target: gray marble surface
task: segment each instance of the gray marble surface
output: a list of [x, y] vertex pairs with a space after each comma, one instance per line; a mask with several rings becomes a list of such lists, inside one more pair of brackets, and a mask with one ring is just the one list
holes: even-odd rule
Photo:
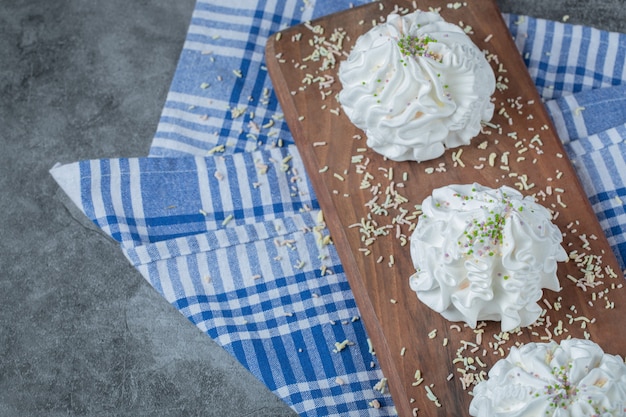
[[[69, 207], [48, 171], [56, 162], [66, 163], [84, 159], [146, 155], [161, 112], [194, 5], [194, 0], [0, 0], [0, 242], [0, 416], [290, 416], [294, 413], [212, 341], [163, 300], [127, 262], [116, 244]], [[560, 20], [567, 14], [571, 23], [583, 23], [610, 30], [626, 31], [624, 0], [498, 0], [501, 10]]]

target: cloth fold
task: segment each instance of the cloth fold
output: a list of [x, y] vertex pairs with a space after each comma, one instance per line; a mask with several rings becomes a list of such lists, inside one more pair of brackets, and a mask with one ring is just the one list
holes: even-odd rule
[[250, 224], [278, 218], [305, 210], [318, 208], [310, 183], [305, 175], [302, 160], [293, 146], [209, 157], [192, 156], [151, 158], [124, 158], [82, 161], [76, 164], [57, 166], [51, 170], [51, 174], [86, 215], [115, 240], [125, 245], [140, 245], [213, 230], [228, 225]]
[[[275, 97], [262, 59], [266, 42], [274, 31], [351, 6], [347, 1], [303, 3], [295, 0], [245, 1], [230, 6], [216, 0], [198, 0], [181, 55], [148, 157], [93, 160], [55, 166], [50, 172], [69, 197], [97, 226], [118, 242], [129, 261], [165, 299], [236, 358], [301, 416], [340, 415], [395, 416], [391, 396], [373, 388], [383, 376], [377, 365], [352, 294], [299, 155]], [[624, 110], [626, 35], [516, 15], [503, 16], [540, 92], [609, 241], [624, 268], [626, 260], [626, 216], [622, 200], [626, 200], [626, 114]], [[380, 401], [381, 408], [372, 408], [372, 400]]]

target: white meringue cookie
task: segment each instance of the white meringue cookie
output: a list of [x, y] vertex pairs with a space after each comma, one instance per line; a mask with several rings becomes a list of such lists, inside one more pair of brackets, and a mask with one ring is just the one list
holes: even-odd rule
[[626, 417], [626, 365], [621, 357], [605, 354], [599, 345], [588, 340], [570, 339], [562, 341], [560, 345], [553, 341], [548, 343], [530, 343], [518, 348], [512, 347], [508, 357], [497, 362], [489, 372], [489, 378], [475, 386], [469, 412], [472, 417], [587, 417], [591, 416], [606, 417]]
[[557, 261], [566, 261], [567, 255], [561, 245], [562, 236], [558, 228], [552, 223], [549, 211], [529, 197], [524, 198], [517, 190], [504, 186], [498, 189], [493, 189], [476, 184], [452, 185], [436, 189], [422, 204], [422, 214], [411, 237], [411, 257], [417, 272], [409, 279], [410, 285], [421, 301], [450, 321], [463, 321], [473, 328], [482, 320], [500, 320], [502, 331], [508, 331], [530, 325], [539, 317], [542, 309], [536, 302], [542, 298], [542, 288], [559, 291], [560, 287], [557, 275]]
[[413, 160], [422, 161], [436, 158], [443, 154], [445, 149], [466, 145], [481, 131], [481, 121], [489, 121], [493, 115], [494, 106], [490, 100], [495, 88], [495, 76], [484, 55], [459, 26], [444, 21], [439, 14], [419, 10], [404, 16], [390, 14], [386, 21], [359, 37], [347, 60], [340, 64], [338, 75], [343, 87], [338, 99], [353, 124], [365, 131], [368, 145], [377, 152], [395, 161]]

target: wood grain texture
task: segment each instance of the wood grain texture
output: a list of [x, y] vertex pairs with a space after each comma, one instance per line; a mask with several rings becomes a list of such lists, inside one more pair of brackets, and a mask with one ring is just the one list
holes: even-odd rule
[[[349, 51], [357, 37], [389, 14], [396, 5], [413, 9], [413, 1], [376, 2], [287, 29], [268, 41], [266, 56], [267, 66], [287, 121], [309, 174], [380, 364], [385, 375], [399, 415], [411, 417], [413, 408], [418, 407], [422, 416], [468, 416], [471, 386], [463, 388], [457, 357], [480, 357], [474, 366], [485, 375], [493, 364], [515, 344], [588, 335], [609, 353], [626, 355], [626, 334], [615, 331], [615, 326], [625, 315], [623, 275], [545, 110], [494, 1], [475, 1], [457, 9], [447, 7], [449, 2], [417, 0], [417, 8], [441, 7], [441, 14], [447, 21], [471, 26], [470, 36], [481, 49], [487, 50], [496, 75], [506, 86], [495, 93], [496, 114], [492, 122], [497, 128], [487, 128], [467, 147], [449, 150], [439, 159], [422, 163], [389, 161], [366, 147], [364, 133], [350, 123], [335, 98], [341, 87], [338, 81], [334, 82], [338, 65], [323, 67], [324, 61], [310, 58], [324, 36], [329, 46], [334, 28], [346, 32], [343, 51]], [[555, 222], [564, 234], [566, 251], [595, 256], [591, 260], [598, 273], [586, 281], [581, 261], [572, 260], [559, 266], [560, 292], [544, 291], [546, 314], [536, 326], [502, 336], [498, 323], [489, 322], [476, 331], [461, 325], [461, 331], [419, 301], [408, 285], [409, 278], [415, 271], [405, 239], [410, 238], [412, 218], [409, 224], [399, 224], [393, 220], [405, 210], [410, 214], [436, 188], [451, 184], [474, 182], [495, 188], [505, 184], [535, 195], [540, 203], [557, 213]], [[389, 186], [394, 188], [408, 200], [388, 208], [386, 214], [374, 214], [366, 205], [373, 197], [371, 188], [362, 186], [364, 180], [379, 188], [381, 202]], [[386, 232], [371, 242], [355, 225], [368, 217]], [[426, 397], [425, 385], [430, 385], [442, 406], [438, 407]], [[419, 369], [424, 379], [423, 384], [414, 387], [415, 373]], [[464, 341], [481, 342], [473, 353]], [[609, 278], [606, 267], [618, 273]], [[361, 164], [352, 158], [362, 154]], [[614, 303], [614, 308], [607, 308], [607, 300]], [[435, 328], [437, 332], [434, 338], [428, 337]]]

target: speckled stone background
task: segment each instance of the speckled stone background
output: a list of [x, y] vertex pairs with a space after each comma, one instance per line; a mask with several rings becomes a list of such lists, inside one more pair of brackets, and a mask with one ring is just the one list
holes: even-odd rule
[[[128, 263], [115, 243], [89, 224], [82, 215], [71, 208], [47, 171], [57, 162], [66, 163], [82, 159], [141, 156], [147, 154], [186, 33], [194, 0], [0, 0], [0, 412], [0, 416], [293, 416], [293, 412], [212, 341], [163, 300]], [[560, 20], [567, 14], [570, 21], [617, 31], [626, 31], [626, 9], [624, 0], [498, 0], [501, 10]]]

